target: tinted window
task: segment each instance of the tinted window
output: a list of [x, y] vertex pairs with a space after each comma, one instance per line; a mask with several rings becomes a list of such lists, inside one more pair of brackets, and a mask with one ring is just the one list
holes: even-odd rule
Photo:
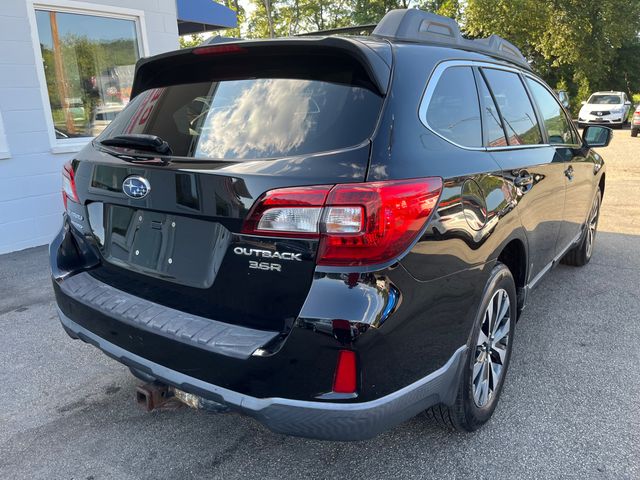
[[537, 81], [527, 78], [526, 80], [541, 114], [549, 139], [549, 143], [554, 144], [574, 144], [575, 140], [568, 120], [562, 108], [553, 95], [542, 85]]
[[101, 139], [121, 134], [139, 133], [157, 135], [170, 144], [174, 155], [207, 159], [252, 159], [302, 155], [347, 147], [361, 143], [372, 133], [380, 111], [382, 98], [367, 88], [350, 84], [350, 72], [335, 72], [333, 81], [287, 78], [257, 78], [189, 83], [148, 90], [138, 95], [107, 129]]
[[523, 84], [517, 74], [503, 70], [489, 69], [482, 69], [493, 93], [503, 118], [508, 137], [508, 144], [513, 145], [522, 145], [539, 144], [543, 141], [535, 114]]
[[486, 142], [486, 146], [491, 147], [507, 146], [507, 142], [504, 133], [501, 120], [493, 99], [489, 91], [483, 78], [480, 78], [479, 91], [481, 97], [483, 108], [482, 116], [483, 126], [485, 132]]
[[445, 70], [440, 78], [432, 95], [426, 114], [428, 124], [433, 130], [454, 143], [464, 146], [473, 147], [478, 147], [482, 146], [480, 114], [474, 76], [470, 67], [452, 67]]

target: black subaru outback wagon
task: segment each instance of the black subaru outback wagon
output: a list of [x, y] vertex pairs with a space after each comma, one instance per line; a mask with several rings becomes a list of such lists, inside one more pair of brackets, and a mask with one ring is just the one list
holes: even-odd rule
[[608, 145], [611, 131], [603, 127], [588, 126], [582, 138], [551, 89], [533, 73], [516, 47], [496, 36], [480, 40], [463, 39], [455, 21], [416, 10], [396, 10], [387, 14], [369, 37], [319, 36], [212, 44], [141, 60], [137, 66], [131, 101], [104, 132], [65, 166], [63, 187], [66, 210], [63, 228], [50, 247], [53, 282], [62, 324], [70, 336], [88, 342], [129, 367], [136, 376], [177, 393], [222, 404], [256, 418], [274, 431], [317, 438], [351, 440], [371, 437], [423, 411], [459, 430], [473, 431], [487, 421], [496, 407], [509, 365], [516, 321], [533, 287], [559, 261], [580, 267], [591, 259], [605, 181], [602, 158], [590, 147]]

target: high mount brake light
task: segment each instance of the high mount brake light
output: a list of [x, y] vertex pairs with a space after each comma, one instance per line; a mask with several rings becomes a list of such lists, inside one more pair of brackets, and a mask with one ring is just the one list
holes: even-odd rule
[[218, 45], [199, 47], [194, 49], [192, 53], [196, 55], [220, 55], [238, 53], [247, 53], [246, 49], [237, 45]]
[[62, 193], [65, 210], [67, 209], [67, 201], [70, 200], [74, 202], [79, 203], [79, 198], [78, 198], [75, 180], [75, 176], [71, 162], [70, 161], [64, 164], [62, 173], [63, 177], [62, 188]]
[[291, 238], [319, 238], [317, 264], [327, 266], [359, 266], [380, 264], [395, 258], [406, 250], [416, 238], [437, 204], [442, 188], [442, 181], [438, 176], [418, 179], [364, 183], [338, 184], [333, 187], [325, 186], [286, 188], [269, 191], [256, 202], [245, 223], [242, 233], [271, 236], [285, 236]]

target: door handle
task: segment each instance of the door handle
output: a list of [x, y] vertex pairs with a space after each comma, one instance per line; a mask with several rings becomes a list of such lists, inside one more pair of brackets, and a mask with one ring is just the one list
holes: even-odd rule
[[574, 171], [573, 167], [570, 165], [564, 172], [565, 176], [570, 180], [572, 180]]
[[533, 185], [534, 179], [532, 175], [527, 172], [520, 172], [514, 180], [515, 186], [519, 188], [524, 192], [528, 191], [529, 187]]

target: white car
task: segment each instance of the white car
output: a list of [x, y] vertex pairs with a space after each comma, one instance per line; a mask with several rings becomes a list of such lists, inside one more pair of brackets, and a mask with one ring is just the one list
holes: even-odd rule
[[586, 102], [582, 102], [582, 106], [579, 113], [578, 123], [580, 128], [589, 124], [596, 124], [616, 126], [626, 125], [631, 104], [625, 92], [619, 92], [609, 91], [607, 92], [594, 92]]
[[124, 107], [122, 104], [107, 104], [109, 105], [99, 106], [95, 108], [92, 115], [91, 122], [87, 130], [89, 135], [94, 137], [99, 135]]

